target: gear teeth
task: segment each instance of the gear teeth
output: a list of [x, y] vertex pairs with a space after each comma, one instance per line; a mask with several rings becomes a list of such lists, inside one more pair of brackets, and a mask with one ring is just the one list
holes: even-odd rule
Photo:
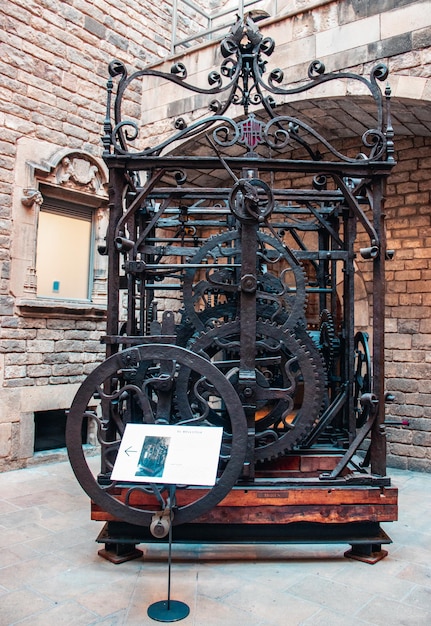
[[[258, 240], [262, 246], [270, 246], [287, 262], [287, 268], [293, 272], [296, 283], [295, 294], [287, 292], [279, 297], [279, 309], [270, 315], [288, 315], [281, 323], [274, 322], [279, 326], [293, 328], [304, 319], [308, 296], [306, 291], [307, 277], [303, 265], [297, 260], [294, 264], [293, 253], [288, 254], [284, 246], [271, 235], [258, 231]], [[193, 280], [196, 275], [196, 271], [189, 267], [183, 275], [183, 286], [184, 308], [194, 327], [198, 330], [202, 330], [199, 313], [194, 309], [193, 286]], [[206, 242], [190, 260], [191, 263], [199, 263], [204, 260], [206, 256], [210, 255], [213, 249], [230, 241], [234, 241], [240, 239], [240, 233], [238, 229], [234, 229], [210, 236]], [[270, 300], [271, 292], [263, 292], [260, 298], [265, 302], [265, 293], [267, 293], [266, 302], [275, 300]], [[208, 282], [208, 289], [210, 293], [214, 290]], [[232, 255], [233, 249], [229, 249], [229, 255]], [[285, 282], [281, 284], [286, 288]]]
[[[257, 335], [263, 338], [275, 339], [280, 342], [281, 352], [285, 354], [290, 358], [294, 354], [304, 379], [304, 398], [303, 403], [297, 414], [293, 428], [273, 442], [264, 446], [256, 447], [256, 460], [260, 462], [282, 456], [300, 444], [318, 422], [322, 406], [324, 402], [326, 374], [322, 359], [310, 336], [304, 329], [284, 329], [275, 323], [265, 319], [257, 319]], [[220, 326], [206, 331], [193, 333], [194, 340], [190, 350], [198, 353], [209, 349], [216, 339], [231, 339], [237, 342], [240, 331], [240, 320], [236, 319]], [[225, 347], [230, 354], [238, 354], [239, 347]], [[181, 411], [181, 402], [176, 401], [177, 410]], [[260, 354], [265, 353], [264, 348]]]

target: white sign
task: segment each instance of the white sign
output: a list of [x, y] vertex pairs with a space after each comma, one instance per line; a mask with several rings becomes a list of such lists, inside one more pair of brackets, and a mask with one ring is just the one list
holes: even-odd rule
[[215, 484], [219, 458], [223, 429], [218, 427], [195, 427], [147, 424], [127, 424], [111, 476], [111, 480], [118, 481], [188, 485], [211, 486]]

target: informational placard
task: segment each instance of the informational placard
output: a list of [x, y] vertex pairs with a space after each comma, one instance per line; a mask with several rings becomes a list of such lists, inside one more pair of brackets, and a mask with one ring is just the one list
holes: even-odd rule
[[211, 486], [215, 484], [222, 438], [223, 429], [218, 427], [195, 427], [148, 424], [127, 424], [111, 476], [112, 480], [143, 483], [162, 483], [167, 484]]

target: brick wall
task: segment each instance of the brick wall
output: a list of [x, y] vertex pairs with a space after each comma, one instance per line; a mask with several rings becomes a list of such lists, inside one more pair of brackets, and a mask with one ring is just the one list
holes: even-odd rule
[[101, 155], [100, 137], [105, 111], [105, 98], [104, 93], [108, 62], [117, 57], [136, 70], [168, 54], [170, 42], [166, 22], [171, 20], [171, 3], [161, 2], [155, 13], [151, 2], [126, 2], [109, 0], [62, 2], [51, 0], [34, 0], [24, 3], [14, 0], [9, 0], [2, 4], [0, 18], [0, 34], [2, 49], [0, 68], [2, 87], [0, 94], [0, 126], [2, 130], [0, 146], [0, 319], [11, 314], [8, 279], [10, 270], [9, 251], [11, 232], [11, 209], [17, 141], [24, 136], [50, 142], [55, 146], [83, 150], [95, 155]]
[[[388, 450], [388, 465], [396, 467], [421, 471], [431, 471], [431, 137], [395, 136], [395, 158], [397, 162], [388, 180], [385, 205], [387, 248], [395, 251], [394, 260], [386, 262], [386, 286], [385, 357], [386, 389], [394, 398], [393, 402], [387, 404], [386, 420], [392, 422], [408, 421], [408, 426], [387, 426]], [[356, 261], [371, 303], [373, 290], [372, 273], [369, 261], [363, 261], [358, 253]], [[359, 225], [356, 249], [369, 245], [369, 239]], [[345, 140], [335, 146], [342, 152], [347, 153], [352, 150], [353, 140]], [[298, 175], [291, 181], [298, 185], [307, 182]]]
[[387, 409], [387, 419], [398, 421], [405, 419], [410, 421], [410, 427], [398, 428], [388, 427], [388, 444], [389, 463], [398, 467], [431, 471], [431, 233], [431, 139], [427, 137], [410, 138], [397, 139], [397, 164], [389, 181], [386, 204], [388, 248], [395, 249], [395, 259], [387, 263], [386, 330], [386, 367], [387, 389], [395, 396], [395, 400]]

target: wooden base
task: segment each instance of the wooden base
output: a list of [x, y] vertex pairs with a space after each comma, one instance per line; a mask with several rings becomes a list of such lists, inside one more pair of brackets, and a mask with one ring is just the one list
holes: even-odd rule
[[[352, 546], [345, 556], [369, 563], [376, 562], [388, 554], [380, 546], [392, 542], [380, 527], [380, 522], [396, 521], [398, 490], [390, 485], [388, 477], [373, 477], [368, 474], [352, 473], [330, 480], [322, 476], [322, 470], [327, 470], [337, 461], [336, 457], [301, 458], [298, 464], [291, 456], [288, 467], [273, 466], [262, 472], [253, 482], [237, 484], [219, 504], [195, 519], [192, 523], [174, 526], [174, 541], [182, 543], [346, 543]], [[148, 528], [132, 526], [116, 519], [92, 503], [92, 519], [107, 522], [97, 541], [106, 545], [105, 549], [111, 553], [116, 550], [111, 546], [163, 541], [153, 538]], [[129, 504], [134, 507], [157, 511], [161, 506], [152, 494], [134, 490], [130, 495]], [[202, 488], [176, 489], [177, 506], [181, 507], [200, 498], [207, 492]], [[116, 489], [115, 497], [124, 501], [128, 489], [124, 486]], [[306, 464], [310, 470], [306, 473], [301, 465]]]
[[[246, 545], [279, 544], [334, 544], [347, 543], [351, 545], [351, 549], [345, 552], [344, 556], [370, 564], [376, 563], [387, 555], [387, 551], [381, 549], [382, 544], [391, 544], [391, 539], [376, 522], [359, 522], [339, 524], [297, 523], [279, 525], [258, 524], [249, 525], [239, 524], [186, 524], [175, 527], [173, 535], [176, 544], [242, 544]], [[117, 564], [137, 557], [133, 555], [136, 545], [142, 543], [166, 543], [168, 538], [158, 539], [153, 536], [148, 528], [135, 526], [122, 522], [106, 522], [96, 541], [105, 544], [106, 550], [100, 550], [99, 554]], [[130, 558], [125, 554], [122, 560], [114, 560], [106, 556], [105, 552], [112, 554], [117, 545], [123, 545], [130, 544]]]

